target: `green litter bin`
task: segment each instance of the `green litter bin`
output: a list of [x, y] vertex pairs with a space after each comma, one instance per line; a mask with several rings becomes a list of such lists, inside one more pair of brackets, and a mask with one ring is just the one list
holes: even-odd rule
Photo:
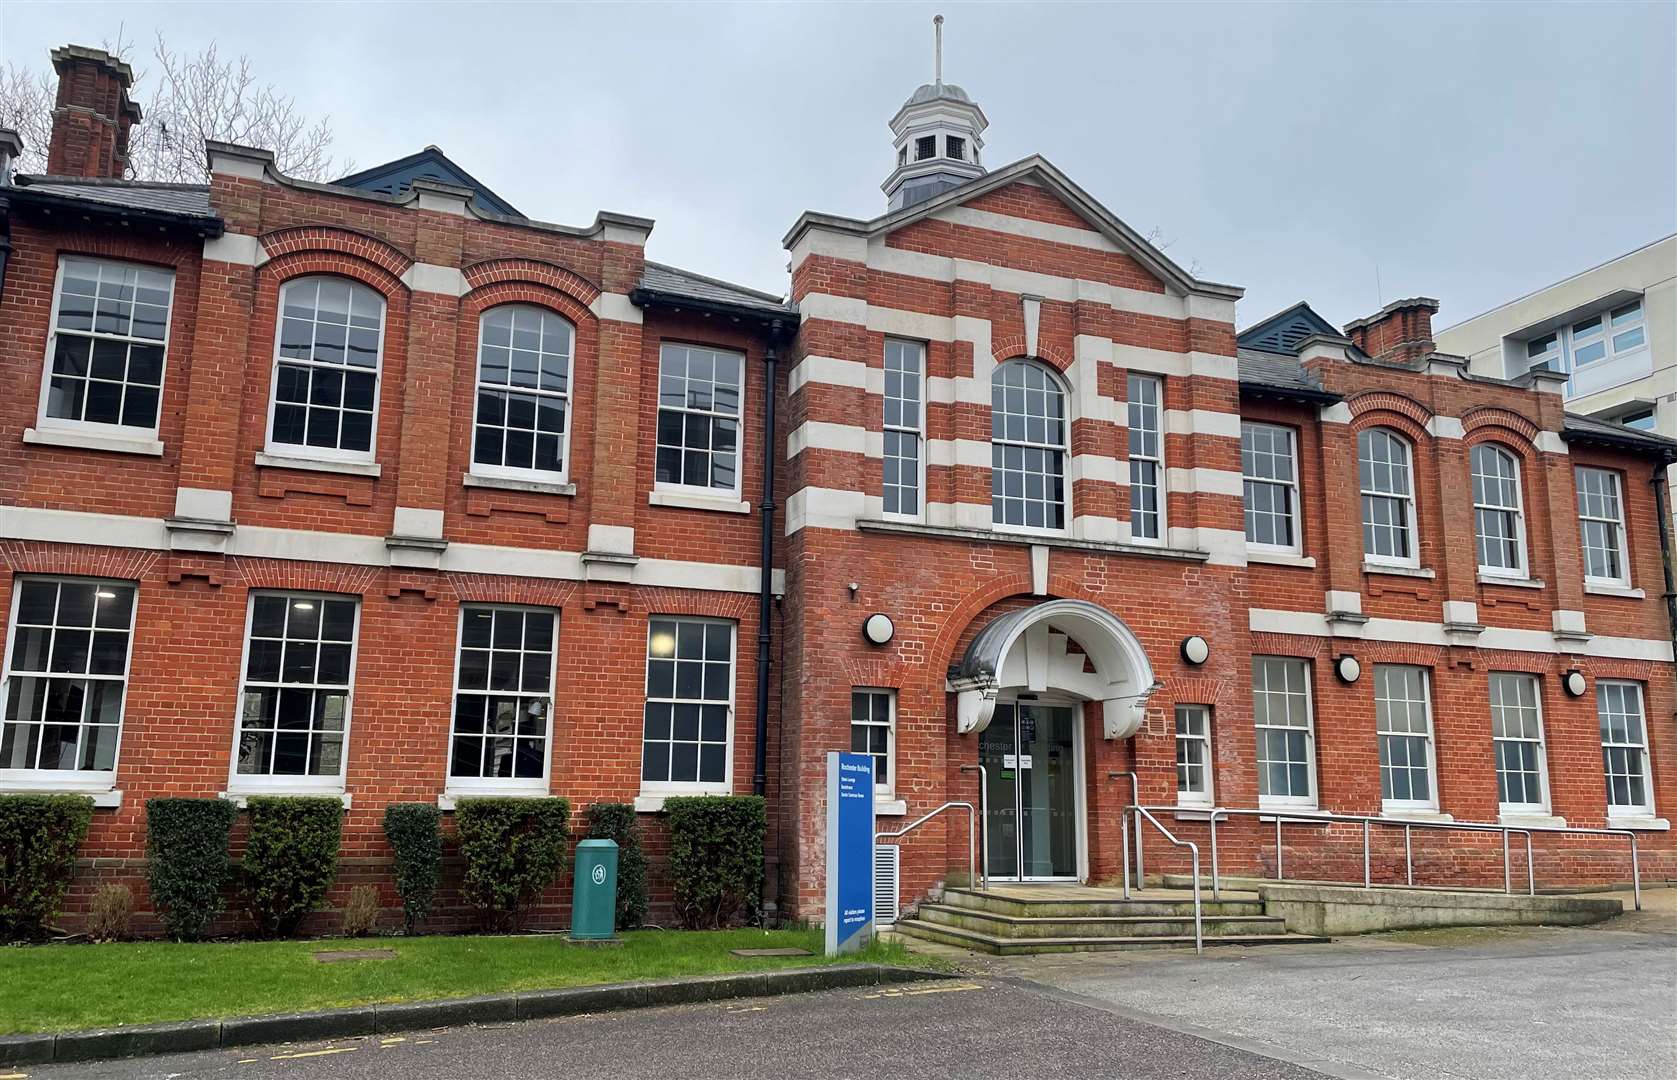
[[611, 839], [587, 839], [578, 843], [576, 853], [571, 938], [580, 941], [601, 941], [613, 939], [616, 907], [618, 845]]

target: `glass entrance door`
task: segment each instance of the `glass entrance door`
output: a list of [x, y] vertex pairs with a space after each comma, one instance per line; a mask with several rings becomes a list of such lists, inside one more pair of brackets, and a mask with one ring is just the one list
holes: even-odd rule
[[990, 877], [1003, 880], [1075, 879], [1077, 875], [1077, 814], [1074, 710], [1070, 707], [1023, 702], [998, 702], [993, 718], [980, 737], [980, 761], [986, 767], [988, 805], [984, 831]]

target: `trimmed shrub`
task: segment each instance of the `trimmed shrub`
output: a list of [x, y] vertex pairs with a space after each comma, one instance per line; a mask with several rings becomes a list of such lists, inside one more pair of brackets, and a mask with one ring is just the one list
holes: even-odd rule
[[381, 908], [377, 889], [367, 884], [359, 884], [351, 889], [343, 914], [343, 934], [348, 937], [362, 937], [375, 927]]
[[647, 911], [647, 865], [636, 814], [632, 805], [623, 803], [595, 803], [588, 808], [589, 838], [614, 840], [618, 847], [618, 861], [615, 929], [622, 930], [642, 925]]
[[241, 866], [246, 906], [259, 931], [268, 936], [293, 935], [304, 918], [321, 906], [336, 872], [344, 812], [341, 800], [335, 797], [253, 797], [248, 800], [249, 835]]
[[220, 798], [157, 798], [146, 802], [148, 878], [152, 901], [170, 938], [192, 942], [202, 937], [215, 917], [223, 911], [223, 888], [230, 874], [229, 841], [238, 807]]
[[455, 814], [460, 851], [465, 863], [462, 891], [465, 901], [477, 910], [485, 929], [506, 930], [515, 927], [524, 910], [565, 873], [570, 854], [569, 801], [562, 798], [480, 798], [459, 800]]
[[419, 922], [429, 915], [433, 907], [439, 883], [442, 853], [441, 814], [436, 805], [420, 803], [390, 804], [386, 809], [383, 826], [386, 837], [393, 849], [395, 885], [403, 904], [405, 932], [412, 934]]
[[132, 889], [126, 884], [112, 883], [100, 887], [93, 898], [87, 921], [87, 932], [90, 939], [96, 942], [105, 942], [123, 940], [129, 936], [132, 917]]
[[759, 796], [709, 796], [670, 798], [664, 804], [670, 830], [670, 866], [676, 911], [684, 926], [691, 929], [723, 928], [738, 922], [757, 922], [763, 881], [766, 814], [764, 799]]
[[93, 801], [85, 796], [20, 794], [0, 796], [0, 940], [41, 937], [59, 912], [73, 873], [77, 850], [87, 834], [93, 813]]

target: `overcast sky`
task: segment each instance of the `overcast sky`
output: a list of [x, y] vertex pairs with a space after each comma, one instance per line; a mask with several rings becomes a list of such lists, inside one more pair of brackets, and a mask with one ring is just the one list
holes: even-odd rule
[[144, 47], [157, 28], [180, 50], [218, 41], [335, 126], [338, 152], [365, 167], [436, 144], [530, 217], [583, 225], [602, 207], [656, 218], [650, 257], [775, 292], [787, 287], [781, 236], [805, 208], [871, 218], [885, 209], [879, 185], [893, 163], [887, 121], [910, 91], [931, 78], [931, 14], [946, 14], [946, 79], [967, 89], [990, 117], [985, 160], [995, 165], [1040, 152], [1144, 235], [1157, 228], [1170, 256], [1205, 277], [1246, 287], [1242, 326], [1304, 298], [1339, 325], [1396, 298], [1424, 293], [1441, 299], [1440, 327], [1677, 231], [1677, 4], [982, 4], [579, 5], [459, 3], [292, 3], [112, 4], [0, 0], [0, 59], [42, 65], [51, 46], [113, 39], [119, 24]]

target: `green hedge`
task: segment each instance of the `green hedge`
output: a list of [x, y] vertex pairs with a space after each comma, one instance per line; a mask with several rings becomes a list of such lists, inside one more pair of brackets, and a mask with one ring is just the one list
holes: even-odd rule
[[472, 798], [458, 801], [455, 815], [460, 851], [465, 863], [462, 891], [465, 901], [477, 910], [484, 926], [491, 930], [506, 930], [515, 927], [522, 912], [565, 873], [570, 856], [569, 801], [562, 798]]
[[764, 799], [759, 796], [672, 797], [664, 802], [670, 830], [670, 866], [676, 911], [684, 926], [693, 929], [721, 928], [740, 922], [757, 922], [763, 882], [766, 813]]
[[433, 907], [439, 883], [442, 849], [440, 811], [435, 805], [423, 803], [398, 803], [387, 806], [382, 827], [394, 853], [394, 873], [397, 892], [402, 899], [406, 932], [413, 933], [419, 922], [429, 915]]
[[58, 913], [72, 877], [77, 851], [89, 831], [94, 802], [86, 796], [17, 794], [0, 796], [0, 940], [41, 937]]
[[616, 842], [618, 849], [618, 862], [615, 928], [622, 930], [640, 926], [644, 920], [647, 908], [647, 864], [635, 811], [632, 805], [623, 803], [595, 803], [588, 808], [589, 838], [610, 839]]
[[222, 891], [230, 873], [229, 842], [238, 807], [220, 798], [155, 798], [146, 802], [148, 878], [152, 902], [170, 936], [178, 940], [192, 941], [201, 938], [215, 917], [223, 910]]
[[241, 866], [247, 908], [259, 931], [269, 936], [290, 936], [305, 917], [321, 906], [336, 872], [344, 811], [341, 799], [334, 797], [253, 797], [248, 800], [249, 835]]

